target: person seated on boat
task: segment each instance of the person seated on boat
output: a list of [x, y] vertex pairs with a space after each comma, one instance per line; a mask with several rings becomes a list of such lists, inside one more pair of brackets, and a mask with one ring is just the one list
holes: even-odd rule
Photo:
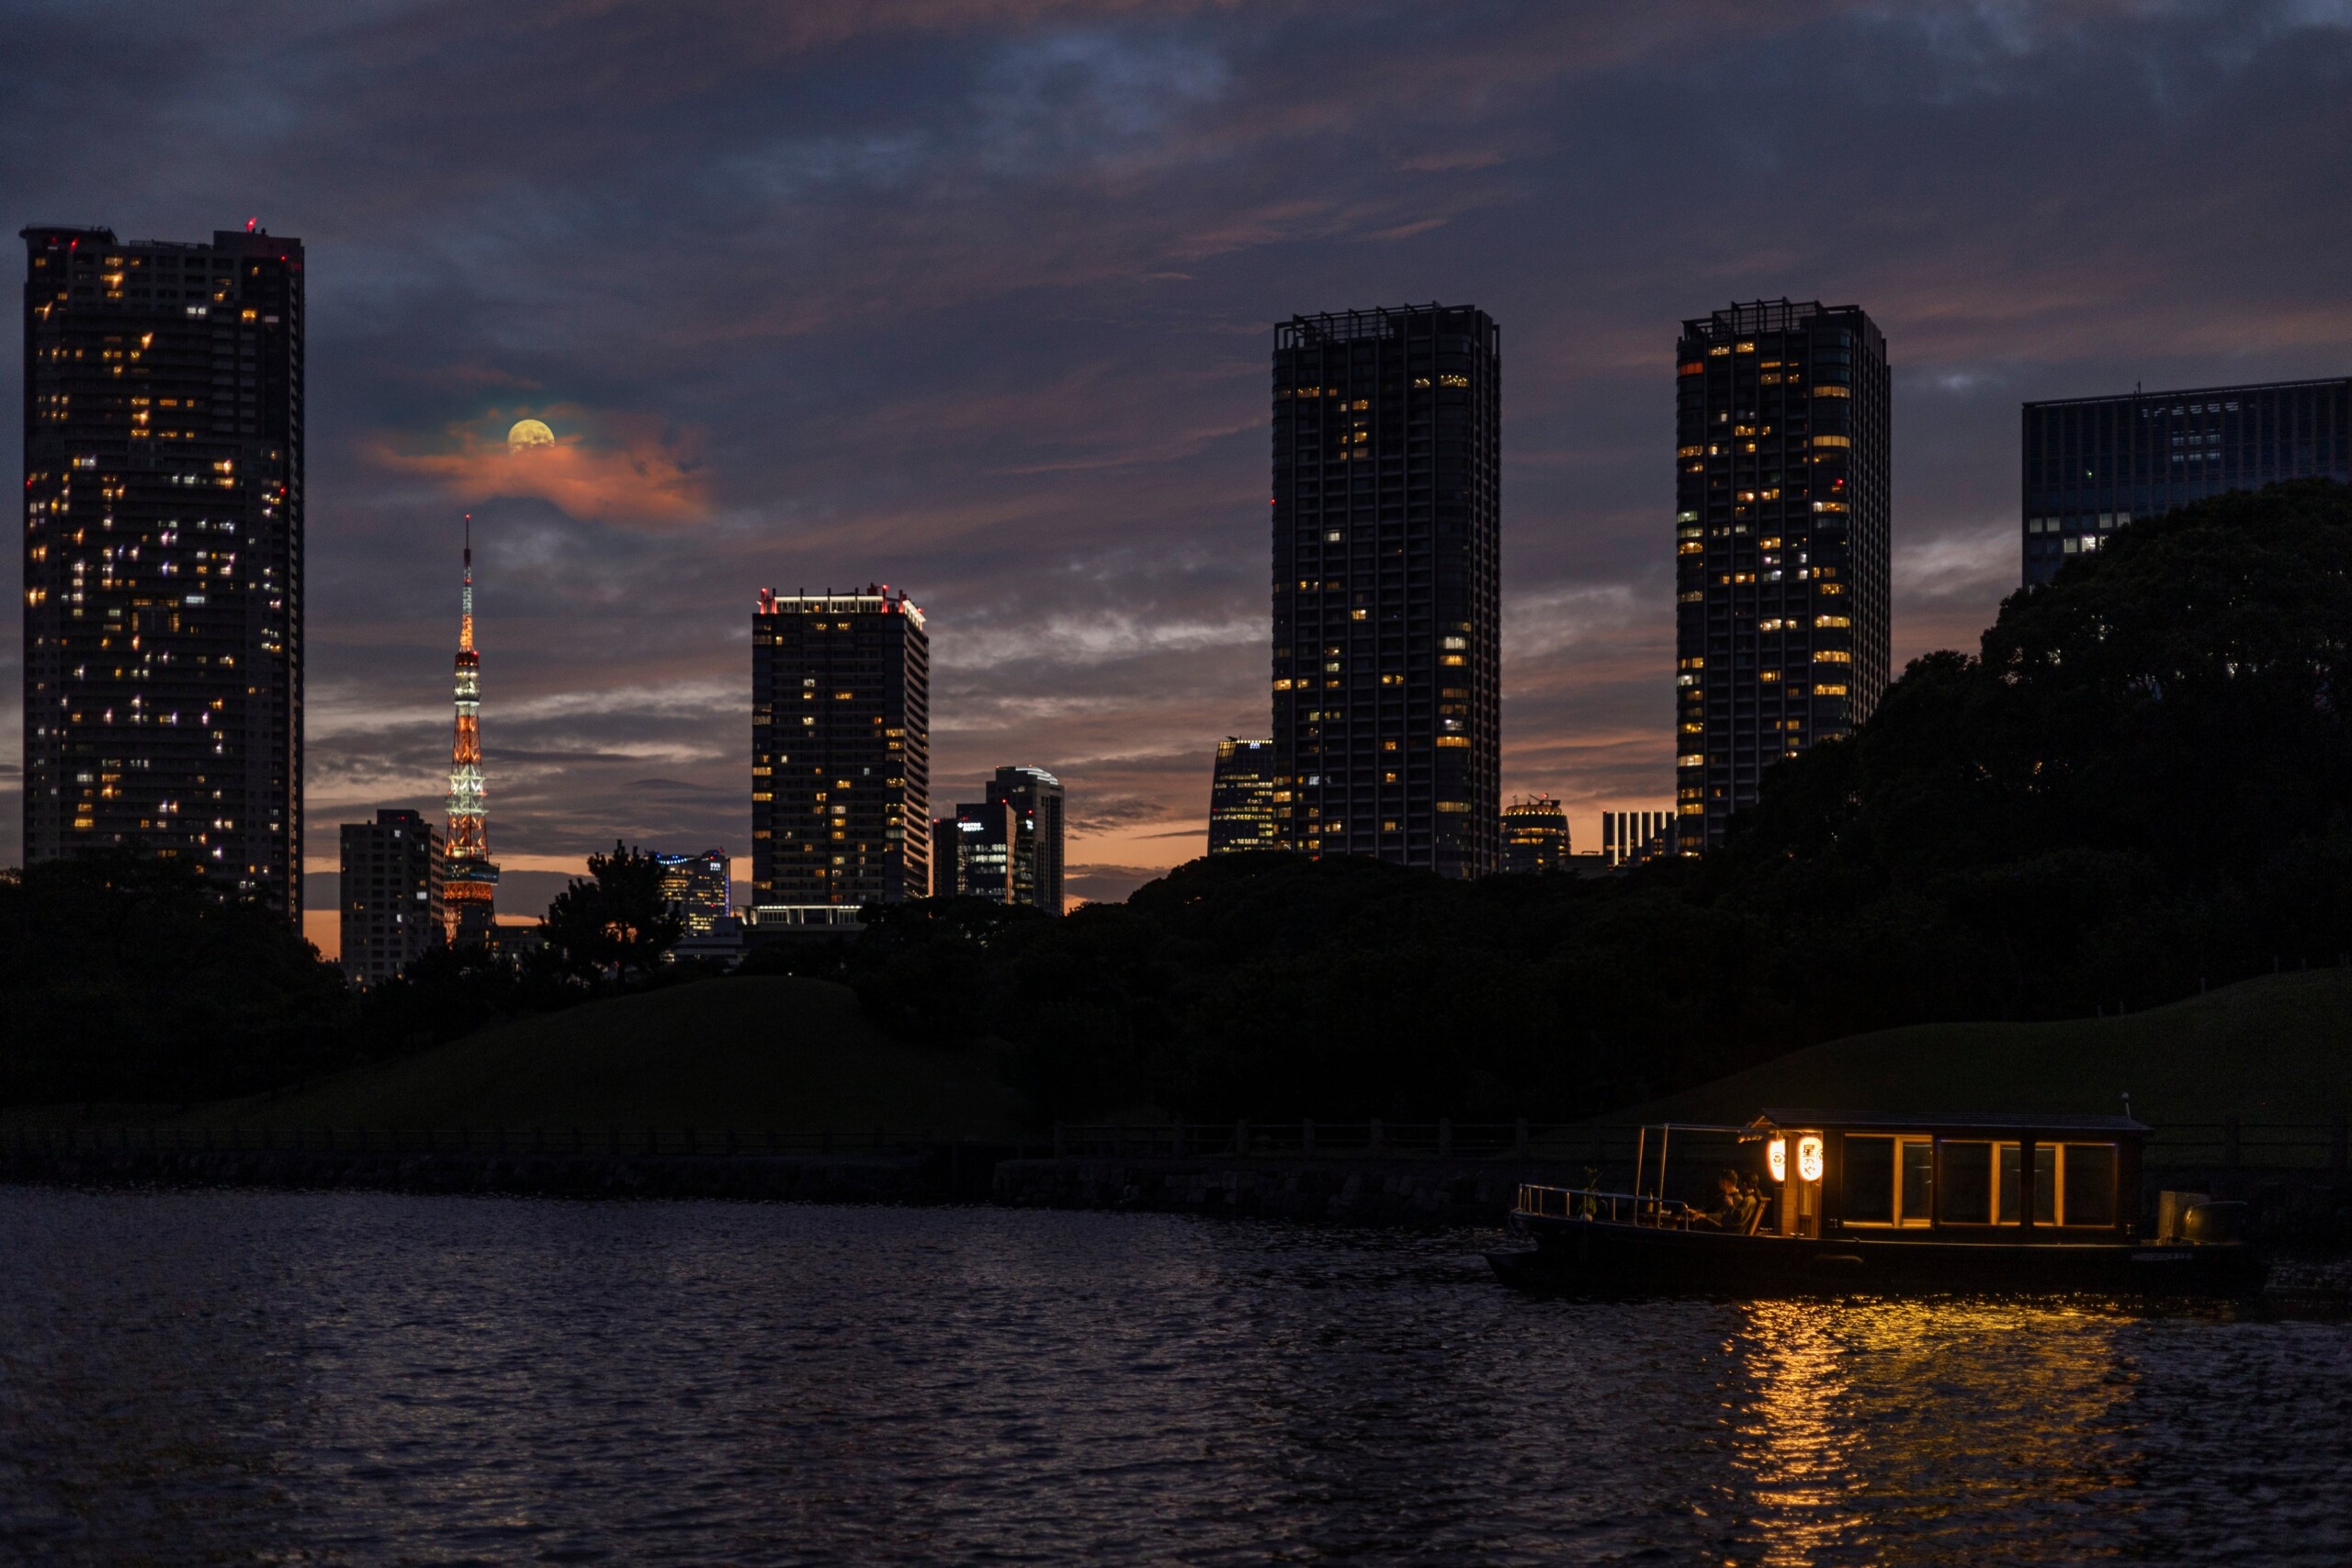
[[1715, 1202], [1693, 1219], [1694, 1225], [1730, 1231], [1738, 1231], [1745, 1218], [1738, 1172], [1726, 1168], [1718, 1175]]
[[1741, 1234], [1753, 1234], [1768, 1202], [1758, 1179], [1752, 1172], [1742, 1172], [1740, 1178], [1741, 1207], [1736, 1229]]

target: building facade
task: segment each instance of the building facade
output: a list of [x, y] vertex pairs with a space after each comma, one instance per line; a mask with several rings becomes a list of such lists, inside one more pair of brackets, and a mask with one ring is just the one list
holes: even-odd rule
[[697, 854], [655, 853], [653, 858], [662, 868], [662, 896], [681, 916], [685, 925], [673, 956], [730, 958], [741, 952], [743, 933], [731, 902], [731, 859], [724, 849], [716, 849]]
[[1251, 851], [1282, 849], [1284, 844], [1276, 806], [1274, 751], [1272, 741], [1227, 738], [1218, 743], [1212, 783], [1206, 851], [1210, 855]]
[[1819, 742], [1844, 736], [1867, 718], [1890, 679], [1890, 380], [1884, 339], [1860, 309], [1781, 299], [1741, 304], [1683, 322], [1677, 357], [1678, 687], [1675, 717], [1680, 853], [1718, 842], [1731, 814], [1755, 802], [1763, 770]]
[[96, 848], [130, 847], [199, 863], [219, 882], [300, 920], [302, 813], [304, 256], [300, 242], [254, 231], [217, 231], [209, 243], [119, 243], [108, 229], [26, 228], [24, 467], [24, 858], [34, 863]]
[[1010, 805], [1001, 801], [958, 804], [954, 814], [934, 826], [933, 896], [980, 897], [1005, 903], [1013, 903], [1013, 854], [1018, 837]]
[[381, 809], [372, 823], [342, 824], [339, 895], [342, 965], [346, 975], [364, 987], [399, 976], [407, 965], [446, 939], [444, 903], [445, 844], [439, 829], [413, 810]]
[[1624, 866], [1679, 852], [1679, 816], [1671, 811], [1611, 811], [1602, 815], [1600, 855], [1604, 866]]
[[1295, 317], [1277, 328], [1272, 369], [1272, 735], [1279, 837], [1299, 852], [1363, 854], [1464, 878], [1491, 872], [1499, 861], [1499, 336], [1485, 311], [1435, 305]]
[[732, 914], [729, 891], [730, 860], [725, 850], [714, 850], [694, 855], [657, 852], [652, 857], [662, 868], [661, 887], [662, 897], [682, 916], [687, 937], [712, 935]]
[[2070, 556], [2091, 552], [2136, 516], [2144, 518], [2203, 497], [2295, 479], [2324, 477], [2352, 483], [2352, 378], [2026, 403], [2022, 410], [2022, 581], [2047, 583]]
[[1502, 812], [1503, 870], [1511, 874], [1534, 874], [1566, 868], [1570, 852], [1570, 832], [1562, 805], [1556, 798], [1540, 795], [1513, 800]]
[[934, 891], [940, 896], [972, 896], [1035, 907], [1057, 915], [1063, 909], [1063, 787], [1053, 774], [1034, 767], [1008, 766], [998, 769], [982, 802], [958, 805], [955, 817], [934, 827]]
[[454, 662], [454, 724], [447, 810], [447, 874], [445, 896], [449, 941], [455, 946], [479, 946], [490, 941], [495, 930], [495, 896], [500, 869], [489, 859], [486, 783], [480, 732], [480, 663], [474, 637], [473, 587], [469, 515], [464, 550], [459, 646]]
[[838, 923], [842, 915], [808, 913], [922, 897], [931, 886], [928, 773], [928, 641], [922, 612], [903, 593], [872, 584], [864, 592], [786, 596], [763, 589], [753, 622], [752, 921], [759, 928]]

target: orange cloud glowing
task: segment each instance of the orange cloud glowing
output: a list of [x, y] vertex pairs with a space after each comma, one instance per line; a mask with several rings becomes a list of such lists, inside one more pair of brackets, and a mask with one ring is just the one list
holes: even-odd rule
[[447, 434], [452, 450], [421, 454], [398, 451], [388, 442], [379, 444], [376, 456], [390, 468], [433, 477], [462, 502], [526, 496], [545, 500], [574, 518], [644, 526], [694, 522], [707, 513], [707, 485], [687, 443], [648, 420], [605, 415], [594, 420], [603, 428], [594, 438], [578, 434], [582, 412], [559, 407], [539, 415], [560, 431], [551, 444], [511, 447], [504, 436], [511, 412], [452, 427]]

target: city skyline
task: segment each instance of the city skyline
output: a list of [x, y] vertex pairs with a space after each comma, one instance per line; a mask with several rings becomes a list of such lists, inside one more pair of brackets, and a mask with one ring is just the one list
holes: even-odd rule
[[[1658, 345], [1679, 319], [1730, 298], [1860, 299], [1896, 344], [1894, 660], [1973, 639], [2018, 576], [2018, 407], [2040, 400], [2344, 375], [2352, 316], [2328, 277], [2346, 217], [2295, 194], [2329, 178], [2344, 125], [2345, 28], [2259, 6], [2086, 21], [2080, 12], [1577, 17], [1505, 6], [1358, 15], [812, 10], [788, 23], [670, 28], [616, 102], [583, 65], [625, 23], [464, 22], [424, 46], [396, 14], [336, 32], [220, 25], [130, 39], [102, 17], [28, 23], [8, 63], [17, 221], [97, 220], [129, 240], [261, 222], [306, 238], [311, 269], [310, 815], [321, 824], [439, 801], [447, 763], [446, 521], [470, 504], [483, 525], [485, 621], [501, 628], [486, 729], [510, 910], [530, 911], [609, 838], [749, 848], [740, 621], [752, 585], [903, 581], [938, 621], [940, 773], [977, 777], [1006, 754], [1046, 758], [1071, 788], [1070, 890], [1107, 897], [1201, 850], [1203, 770], [1216, 736], [1263, 731], [1264, 329], [1299, 310], [1396, 299], [1474, 299], [1510, 329], [1512, 398], [1504, 446], [1503, 794], [1556, 793], [1583, 835], [1600, 810], [1671, 801], [1671, 475], [1658, 452], [1673, 375]], [[93, 103], [124, 118], [118, 138], [72, 137], [40, 83], [96, 57], [114, 62]], [[271, 116], [190, 122], [155, 83], [266, 80]], [[1819, 84], [1801, 115], [1666, 85], [1778, 72]], [[503, 439], [526, 416], [555, 436], [534, 458]], [[691, 274], [661, 258], [684, 235], [697, 246]], [[307, 864], [331, 878], [332, 845], [312, 836]]]

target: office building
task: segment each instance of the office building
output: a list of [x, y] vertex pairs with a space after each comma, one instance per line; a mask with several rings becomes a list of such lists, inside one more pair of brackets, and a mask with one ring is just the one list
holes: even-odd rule
[[1058, 916], [1064, 909], [1064, 789], [1057, 777], [1041, 769], [1026, 766], [999, 767], [987, 790], [989, 800], [1002, 800], [1010, 810], [1016, 837], [1013, 864], [1013, 899]]
[[741, 952], [742, 928], [732, 906], [730, 890], [731, 859], [724, 849], [716, 849], [697, 854], [657, 853], [652, 857], [662, 868], [661, 894], [683, 919], [684, 928], [673, 955], [678, 957], [714, 957], [730, 959]]
[[656, 852], [652, 857], [662, 869], [661, 892], [665, 901], [684, 918], [687, 936], [709, 936], [731, 915], [729, 887], [730, 858], [722, 848], [693, 855]]
[[1299, 852], [1363, 854], [1469, 878], [1499, 863], [1499, 340], [1496, 322], [1477, 309], [1432, 305], [1296, 317], [1277, 327], [1272, 368], [1272, 738], [1278, 835]]
[[931, 886], [928, 774], [928, 641], [922, 612], [903, 593], [873, 584], [862, 592], [783, 595], [763, 589], [753, 621], [752, 926], [756, 929], [846, 925], [859, 906], [922, 897]]
[[24, 300], [24, 855], [28, 863], [114, 846], [196, 862], [220, 882], [300, 921], [302, 811], [304, 258], [301, 243], [258, 231], [216, 232], [209, 243], [121, 243], [107, 229], [38, 225], [21, 231], [28, 250]]
[[1600, 855], [1603, 865], [1621, 867], [1679, 852], [1679, 818], [1673, 811], [1611, 811], [1602, 815]]
[[1541, 795], [1514, 799], [1502, 812], [1503, 870], [1511, 874], [1531, 874], [1565, 869], [1570, 851], [1570, 832], [1561, 803], [1552, 796]]
[[2027, 584], [2049, 582], [2068, 557], [2095, 550], [2120, 527], [2200, 498], [2288, 479], [2322, 477], [2352, 483], [2352, 378], [2027, 403], [2022, 407], [2022, 578]]
[[459, 646], [454, 660], [454, 724], [447, 810], [447, 868], [445, 896], [449, 941], [454, 947], [481, 946], [491, 939], [495, 928], [495, 895], [500, 869], [489, 860], [486, 784], [480, 733], [480, 662], [474, 638], [473, 589], [469, 514], [464, 550]]
[[363, 987], [396, 977], [413, 961], [444, 940], [444, 842], [440, 831], [415, 810], [380, 809], [372, 823], [342, 824], [340, 830], [341, 861], [339, 890], [342, 968]]
[[1718, 842], [1730, 815], [1754, 803], [1765, 768], [1864, 722], [1888, 682], [1890, 655], [1889, 374], [1884, 340], [1861, 309], [1782, 299], [1740, 304], [1684, 322], [1678, 348], [1677, 445], [1678, 687], [1675, 718], [1679, 853]]
[[1063, 788], [1055, 775], [1036, 768], [1010, 766], [998, 769], [982, 802], [958, 805], [955, 818], [935, 826], [935, 882], [940, 896], [970, 896], [1030, 906], [1058, 915], [1063, 908]]
[[1270, 740], [1248, 740], [1228, 737], [1218, 743], [1212, 782], [1206, 852], [1210, 855], [1283, 847], [1282, 825], [1277, 817], [1273, 743]]
[[993, 798], [982, 802], [958, 804], [953, 817], [942, 820], [934, 833], [934, 886], [939, 897], [973, 897], [1006, 903], [1016, 903], [1014, 875], [1015, 852], [1019, 838], [1014, 813], [1009, 802]]

